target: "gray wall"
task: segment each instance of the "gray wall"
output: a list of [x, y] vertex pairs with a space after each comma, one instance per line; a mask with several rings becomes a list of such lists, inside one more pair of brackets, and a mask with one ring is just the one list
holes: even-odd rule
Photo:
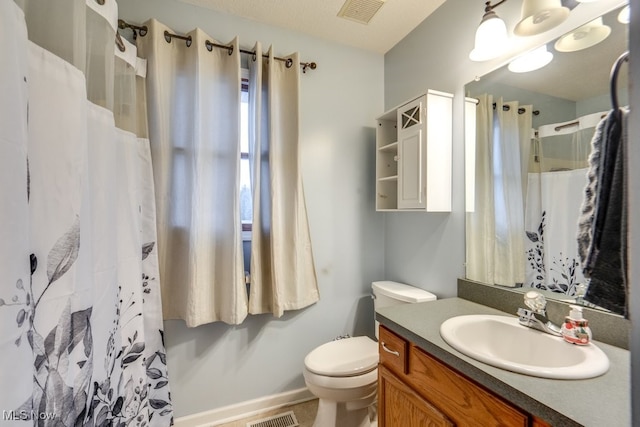
[[318, 275], [321, 299], [315, 306], [274, 319], [271, 315], [250, 316], [242, 325], [234, 327], [219, 323], [189, 329], [180, 321], [165, 321], [169, 371], [175, 415], [179, 417], [303, 387], [302, 369], [304, 357], [311, 349], [342, 334], [373, 334], [373, 308], [370, 298], [370, 281], [383, 279], [384, 216], [374, 212], [374, 158], [375, 118], [383, 109], [383, 56], [347, 47], [170, 0], [119, 1], [119, 17], [139, 24], [153, 16], [181, 34], [199, 26], [212, 37], [224, 42], [238, 35], [242, 47], [250, 48], [258, 39], [265, 47], [272, 43], [278, 56], [299, 50], [302, 61], [317, 61], [318, 69], [301, 75], [301, 134], [303, 175], [315, 262]]

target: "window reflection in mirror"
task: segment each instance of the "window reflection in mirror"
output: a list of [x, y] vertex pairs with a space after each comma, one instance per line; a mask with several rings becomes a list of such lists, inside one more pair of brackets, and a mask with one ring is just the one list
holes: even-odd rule
[[[578, 219], [584, 194], [591, 141], [597, 125], [611, 107], [609, 74], [616, 59], [627, 49], [628, 25], [618, 20], [621, 8], [609, 13], [576, 33], [547, 44], [547, 49], [553, 53], [553, 60], [543, 68], [527, 73], [514, 73], [503, 67], [466, 85], [467, 111], [473, 100], [475, 112], [475, 133], [466, 131], [467, 160], [473, 159], [473, 165], [465, 168], [473, 177], [467, 176], [467, 207], [466, 219], [467, 279], [484, 283], [523, 289], [535, 288], [564, 301], [575, 301], [591, 305], [582, 299], [588, 282], [582, 274], [576, 240]], [[621, 105], [628, 105], [626, 66], [622, 68], [617, 80], [618, 96]], [[608, 33], [603, 40], [589, 47], [570, 52], [581, 39]], [[475, 136], [475, 144], [467, 139]]]

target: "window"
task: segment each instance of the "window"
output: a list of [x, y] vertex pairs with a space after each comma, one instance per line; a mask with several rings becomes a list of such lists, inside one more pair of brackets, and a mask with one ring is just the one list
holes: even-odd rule
[[240, 187], [240, 212], [242, 227], [242, 236], [244, 241], [251, 240], [252, 218], [252, 192], [250, 174], [249, 149], [249, 124], [248, 111], [249, 107], [248, 100], [248, 70], [243, 68], [242, 72], [241, 95], [241, 136]]

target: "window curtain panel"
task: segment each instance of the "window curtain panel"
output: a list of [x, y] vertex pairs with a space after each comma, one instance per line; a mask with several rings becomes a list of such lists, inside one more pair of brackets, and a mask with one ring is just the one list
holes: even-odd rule
[[528, 161], [528, 156], [523, 158], [523, 153], [530, 142], [531, 116], [531, 106], [523, 106], [524, 113], [519, 114], [520, 105], [516, 102], [504, 102], [501, 98], [496, 100], [490, 95], [481, 95], [479, 99], [477, 118], [476, 153], [476, 211], [467, 213], [467, 277], [472, 280], [513, 287], [523, 283], [525, 261], [524, 252], [524, 199], [523, 190], [526, 186], [523, 176], [523, 171]]
[[[155, 209], [148, 193], [150, 159], [140, 161], [142, 143], [135, 134], [116, 128], [113, 113], [103, 101], [110, 96], [113, 109], [120, 96], [116, 96], [114, 47], [115, 33], [115, 2], [107, 1], [100, 15], [108, 24], [73, 29], [77, 37], [108, 42], [108, 57], [100, 60], [112, 64], [96, 74], [99, 87], [110, 87], [111, 95], [100, 98], [100, 105], [87, 100], [90, 84], [81, 69], [26, 39], [25, 17], [13, 2], [3, 2], [0, 53], [12, 92], [10, 122], [3, 123], [1, 141], [22, 141], [22, 148], [0, 157], [0, 170], [13, 176], [3, 180], [2, 194], [20, 203], [2, 203], [2, 218], [14, 218], [14, 231], [0, 242], [0, 253], [16, 266], [2, 270], [0, 314], [4, 326], [0, 332], [1, 355], [9, 358], [0, 368], [0, 406], [8, 413], [8, 425], [129, 425], [139, 422], [154, 426], [171, 425], [172, 413], [159, 307], [160, 293], [153, 261], [155, 229], [145, 228], [147, 211]], [[77, 2], [55, 4], [59, 8], [69, 7], [68, 23], [54, 26], [78, 25], [72, 18]], [[86, 57], [104, 54], [106, 47], [94, 52], [88, 43]], [[44, 21], [31, 21], [26, 13], [27, 26], [44, 25]], [[38, 2], [26, 2], [22, 6], [33, 10]], [[28, 127], [26, 108], [14, 108], [28, 101]], [[85, 14], [97, 13], [87, 3]], [[28, 275], [13, 270], [26, 266]], [[86, 30], [106, 34], [83, 35]]]
[[492, 159], [493, 155], [493, 96], [485, 94], [479, 97], [476, 112], [476, 132], [475, 185], [475, 211], [466, 213], [466, 258], [467, 262], [466, 271], [467, 278], [484, 283], [494, 283], [495, 261], [493, 248], [495, 237], [495, 210], [493, 201], [494, 195]]
[[605, 113], [596, 113], [578, 118], [577, 125], [565, 126], [576, 121], [551, 124], [539, 127], [535, 156], [531, 161], [532, 171], [528, 175], [529, 186], [525, 215], [526, 245], [527, 257], [525, 286], [573, 296], [584, 295], [586, 288], [586, 280], [579, 265], [578, 247], [576, 243], [577, 226], [584, 197], [585, 180], [591, 147], [591, 142], [596, 127]]
[[191, 43], [173, 37], [168, 43], [163, 33], [176, 33], [155, 19], [146, 23], [148, 34], [137, 38], [140, 55], [148, 60], [148, 114], [157, 208], [159, 259], [164, 319], [183, 319], [189, 327], [217, 321], [233, 324], [240, 324], [247, 316], [247, 294], [244, 276], [239, 203], [240, 152], [240, 104], [241, 72], [238, 39], [232, 41], [233, 52], [219, 48], [206, 49], [206, 41], [222, 44], [198, 29], [190, 32]]
[[299, 309], [315, 303], [319, 298], [300, 168], [299, 127], [299, 100], [300, 70], [298, 53], [294, 54], [282, 61], [274, 59], [273, 48], [268, 50], [264, 59], [261, 44], [257, 43], [254, 49], [256, 54], [250, 64], [249, 88], [250, 158], [254, 208], [251, 247], [251, 283], [249, 301], [249, 310], [251, 314], [271, 313], [280, 318], [285, 311]]

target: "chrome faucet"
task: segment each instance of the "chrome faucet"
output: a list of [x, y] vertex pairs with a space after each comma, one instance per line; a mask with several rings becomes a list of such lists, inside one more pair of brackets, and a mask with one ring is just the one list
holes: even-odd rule
[[519, 317], [519, 323], [524, 326], [539, 330], [546, 333], [557, 336], [561, 336], [561, 328], [549, 320], [546, 313], [546, 298], [538, 292], [530, 291], [525, 294], [524, 299], [525, 305], [530, 309], [520, 308], [518, 309], [517, 313]]

